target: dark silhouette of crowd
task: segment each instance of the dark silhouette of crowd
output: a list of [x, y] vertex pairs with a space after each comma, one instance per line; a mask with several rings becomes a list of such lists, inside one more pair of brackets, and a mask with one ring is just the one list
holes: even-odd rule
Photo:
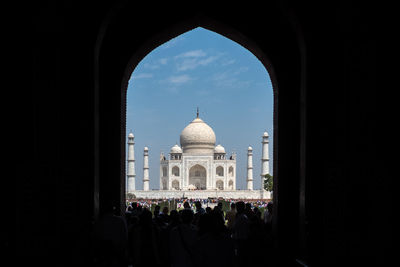
[[268, 203], [267, 208], [263, 215], [257, 207], [252, 208], [251, 204], [240, 201], [231, 203], [230, 210], [225, 213], [222, 209], [222, 202], [213, 208], [208, 207], [204, 209], [200, 201], [196, 201], [194, 211], [186, 201], [183, 210], [169, 210], [167, 206], [162, 209], [157, 204], [152, 213], [147, 207], [143, 207], [135, 202], [129, 204], [123, 216], [118, 216], [116, 207], [111, 206], [107, 207], [104, 214], [94, 226], [93, 237], [93, 262], [95, 266], [127, 266], [137, 267], [146, 266], [157, 267], [166, 266], [179, 267], [216, 266], [220, 267], [229, 266], [237, 267], [250, 266], [254, 264], [266, 266], [266, 256], [268, 256], [272, 267], [272, 236], [271, 232], [272, 212], [272, 202]]

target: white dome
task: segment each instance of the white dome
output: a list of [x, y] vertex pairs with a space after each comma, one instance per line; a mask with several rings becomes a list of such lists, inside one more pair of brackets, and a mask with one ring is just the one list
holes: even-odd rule
[[214, 152], [215, 153], [225, 153], [225, 151], [224, 147], [219, 144], [215, 147]]
[[128, 136], [129, 137], [134, 138], [134, 135], [131, 131]]
[[182, 150], [177, 144], [175, 145], [171, 148], [170, 153], [182, 153]]
[[198, 153], [201, 154], [213, 154], [216, 140], [215, 134], [211, 127], [204, 122], [204, 121], [199, 118], [195, 118], [190, 124], [185, 127], [181, 133], [180, 138], [180, 143], [184, 153], [190, 153], [194, 154]]
[[251, 146], [250, 147], [249, 145], [248, 150], [253, 150]]
[[148, 151], [149, 150], [148, 147], [144, 147], [144, 151]]
[[263, 137], [269, 137], [269, 136], [266, 130], [263, 134]]

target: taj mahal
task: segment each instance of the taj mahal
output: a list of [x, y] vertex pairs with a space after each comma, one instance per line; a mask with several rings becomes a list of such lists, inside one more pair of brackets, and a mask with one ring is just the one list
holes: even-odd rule
[[[216, 145], [216, 136], [212, 128], [200, 118], [197, 110], [197, 115], [195, 119], [188, 124], [182, 131], [180, 135], [180, 146], [176, 143], [170, 150], [169, 155], [160, 154], [160, 175], [159, 180], [160, 186], [160, 190], [149, 190], [149, 163], [148, 159], [149, 151], [149, 147], [144, 147], [143, 156], [143, 190], [136, 190], [135, 184], [136, 174], [135, 170], [134, 135], [131, 131], [128, 136], [127, 181], [127, 193], [133, 194], [135, 198], [152, 199], [157, 199], [180, 198], [184, 197], [191, 198], [216, 198], [245, 199], [270, 199], [272, 193], [263, 189], [253, 190], [253, 149], [249, 145], [247, 153], [247, 175], [246, 180], [247, 190], [236, 190], [236, 153], [232, 152], [230, 156], [227, 156], [225, 149], [221, 144]], [[269, 174], [269, 158], [268, 154], [269, 140], [268, 132], [264, 132], [262, 136], [262, 148], [261, 169], [260, 178], [262, 183], [266, 174]]]

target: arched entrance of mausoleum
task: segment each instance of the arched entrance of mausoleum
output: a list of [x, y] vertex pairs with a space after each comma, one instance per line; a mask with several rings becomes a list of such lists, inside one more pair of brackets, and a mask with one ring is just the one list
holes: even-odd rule
[[189, 188], [191, 187], [196, 189], [197, 190], [204, 190], [206, 189], [207, 173], [206, 168], [198, 164], [197, 164], [190, 168], [189, 173]]

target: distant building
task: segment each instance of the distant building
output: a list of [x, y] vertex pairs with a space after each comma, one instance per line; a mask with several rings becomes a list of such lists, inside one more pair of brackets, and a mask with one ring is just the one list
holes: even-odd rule
[[[270, 198], [270, 192], [263, 190], [253, 190], [253, 182], [252, 147], [248, 147], [247, 182], [247, 190], [236, 190], [236, 154], [232, 153], [228, 158], [226, 152], [223, 146], [219, 144], [216, 147], [216, 136], [212, 128], [200, 118], [197, 111], [197, 117], [188, 125], [182, 131], [180, 137], [180, 146], [177, 144], [172, 147], [168, 157], [161, 153], [160, 158], [160, 190], [155, 190], [149, 191], [148, 162], [148, 157], [149, 149], [145, 146], [144, 151], [143, 180], [144, 184], [143, 190], [136, 190], [135, 183], [134, 137], [131, 132], [128, 137], [128, 150], [127, 193], [133, 193], [136, 197], [147, 198], [177, 198], [181, 197], [206, 198], [210, 197], [263, 199]], [[262, 180], [269, 171], [268, 146], [268, 134], [265, 132], [263, 136], [263, 152], [261, 176]]]

